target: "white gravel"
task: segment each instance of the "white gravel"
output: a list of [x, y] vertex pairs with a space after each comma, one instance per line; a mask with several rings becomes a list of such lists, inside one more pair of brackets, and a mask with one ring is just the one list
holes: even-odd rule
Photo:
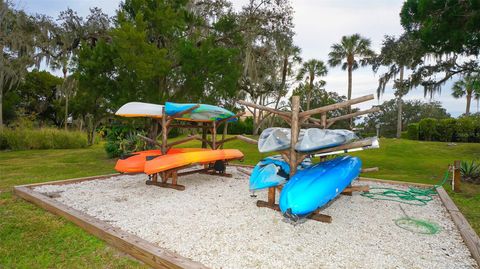
[[[47, 185], [34, 188], [40, 193], [55, 193], [56, 200], [177, 253], [212, 268], [478, 268], [470, 254], [453, 222], [438, 197], [425, 206], [401, 205], [410, 217], [433, 221], [440, 225], [442, 231], [435, 235], [420, 235], [401, 229], [395, 225], [394, 220], [404, 216], [397, 203], [367, 199], [357, 194], [350, 196], [341, 196], [323, 210], [324, 214], [332, 215], [333, 222], [329, 224], [309, 220], [296, 226], [283, 221], [282, 215], [269, 209], [255, 207], [256, 199], [266, 199], [266, 192], [258, 192], [258, 198], [251, 198], [248, 189], [248, 177], [229, 166], [228, 171], [234, 174], [233, 178], [194, 174], [180, 178], [178, 183], [186, 186], [185, 192], [145, 185], [146, 175], [129, 175], [66, 185]], [[374, 186], [385, 186], [398, 188], [398, 186], [368, 182], [357, 182]]]

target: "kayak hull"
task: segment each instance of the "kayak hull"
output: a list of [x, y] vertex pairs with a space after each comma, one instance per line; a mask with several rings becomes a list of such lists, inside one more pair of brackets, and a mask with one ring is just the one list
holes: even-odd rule
[[[321, 149], [333, 147], [347, 143], [359, 138], [351, 131], [339, 129], [337, 130], [321, 129], [317, 128], [310, 128], [308, 129], [300, 129], [299, 134], [298, 141], [295, 146], [295, 150], [301, 152], [309, 152]], [[291, 129], [287, 128], [280, 128], [274, 127], [265, 129], [260, 135], [258, 143], [258, 148], [259, 152], [264, 153], [276, 151], [286, 150], [290, 148], [291, 140]]]
[[[182, 115], [180, 119], [198, 121], [215, 121], [225, 119], [231, 117], [235, 115], [233, 112], [217, 106], [204, 104], [200, 104], [198, 108], [195, 109], [189, 113]], [[170, 102], [166, 102], [165, 105], [166, 115], [171, 116], [180, 112], [184, 111], [193, 107], [198, 104], [183, 104]], [[235, 121], [238, 119], [234, 118], [228, 121]]]
[[356, 157], [346, 156], [342, 156], [334, 159], [313, 165], [297, 172], [284, 186], [280, 195], [279, 205], [282, 212], [287, 215], [294, 215], [298, 217], [303, 217], [308, 215], [317, 209], [323, 206], [340, 194], [351, 182], [359, 176], [362, 164], [360, 159]]
[[[161, 150], [149, 150], [145, 151], [133, 152], [125, 157], [118, 160], [115, 166], [115, 170], [121, 173], [143, 173], [145, 165], [147, 158], [153, 158], [162, 155]], [[210, 149], [196, 148], [171, 148], [166, 154], [175, 154], [188, 152], [203, 151], [207, 151]]]
[[[278, 186], [284, 184], [289, 178], [290, 168], [288, 163], [286, 163], [280, 155], [277, 155], [263, 158], [254, 168], [250, 177], [249, 186], [250, 191], [258, 190]], [[302, 169], [311, 165], [311, 160], [307, 157], [298, 167], [297, 169]]]
[[222, 150], [213, 150], [192, 152], [188, 152], [173, 154], [162, 155], [150, 160], [145, 162], [144, 172], [149, 175], [165, 171], [176, 168], [187, 166], [194, 164], [205, 164], [212, 163], [216, 161], [226, 161], [238, 159], [242, 159], [244, 156], [242, 152], [238, 150], [234, 149], [226, 149]]

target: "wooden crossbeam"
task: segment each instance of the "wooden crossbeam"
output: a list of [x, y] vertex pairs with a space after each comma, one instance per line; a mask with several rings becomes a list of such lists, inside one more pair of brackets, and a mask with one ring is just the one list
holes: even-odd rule
[[220, 145], [221, 147], [224, 143], [237, 139], [239, 139], [235, 136], [228, 138], [220, 140], [221, 141], [217, 141], [217, 149]]
[[306, 156], [311, 155], [330, 152], [346, 150], [356, 148], [366, 147], [367, 146], [371, 146], [373, 142], [371, 139], [363, 139], [365, 140], [356, 141], [346, 144], [340, 145], [340, 146], [323, 149], [306, 153], [307, 154], [302, 153], [298, 154], [302, 157], [298, 159], [303, 160]]
[[208, 144], [212, 149], [212, 142], [207, 139], [205, 139], [202, 137], [203, 138], [197, 137], [195, 139], [203, 142], [204, 143]]
[[197, 135], [192, 135], [194, 136], [189, 136], [183, 139], [178, 140], [169, 144], [167, 144], [167, 148], [169, 149], [174, 146], [177, 145], [193, 140], [195, 140], [199, 138], [201, 138]]
[[327, 120], [327, 127], [331, 126], [333, 124], [337, 121], [344, 120], [363, 115], [380, 111], [380, 108], [378, 107], [373, 107], [369, 109], [348, 114], [333, 118]]
[[170, 122], [174, 119], [180, 117], [185, 114], [189, 113], [194, 110], [200, 107], [200, 105], [198, 104], [187, 109], [176, 113], [170, 116], [168, 116], [168, 122]]
[[282, 116], [289, 117], [291, 113], [289, 112], [282, 111], [268, 107], [260, 105], [254, 103], [248, 102], [242, 100], [238, 100], [237, 103], [250, 107], [265, 111]]
[[235, 137], [240, 140], [247, 143], [257, 145], [258, 143], [258, 141], [254, 139], [249, 138], [242, 135], [238, 135]]
[[218, 126], [223, 123], [228, 122], [229, 120], [243, 116], [245, 113], [246, 112], [241, 112], [239, 113], [238, 113], [235, 115], [224, 119], [218, 120], [216, 124], [218, 125], [216, 126]]
[[330, 111], [350, 106], [352, 105], [375, 99], [373, 94], [370, 95], [368, 95], [356, 98], [346, 101], [334, 104], [321, 107], [302, 112], [299, 113], [299, 117], [301, 118], [312, 115], [317, 114], [324, 113]]
[[162, 146], [162, 144], [158, 142], [157, 141], [152, 139], [139, 134], [136, 135], [143, 139], [147, 141], [148, 142], [152, 143], [160, 147]]

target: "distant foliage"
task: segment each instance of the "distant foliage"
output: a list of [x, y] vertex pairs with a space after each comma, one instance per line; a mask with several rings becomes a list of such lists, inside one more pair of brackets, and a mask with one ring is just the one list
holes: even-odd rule
[[[228, 134], [252, 134], [253, 130], [253, 119], [252, 117], [248, 117], [243, 120], [241, 119], [238, 121], [233, 123], [229, 123], [228, 128]], [[220, 132], [224, 131], [222, 126], [220, 131], [219, 129], [219, 133]]]
[[[380, 135], [384, 137], [395, 137], [397, 129], [397, 112], [398, 107], [395, 99], [391, 99], [380, 105], [380, 111], [378, 112], [372, 113], [366, 116], [364, 122], [364, 133], [375, 133], [376, 129], [376, 124], [380, 124]], [[407, 100], [403, 102], [402, 117], [402, 124], [403, 126], [402, 130], [405, 130], [412, 123], [418, 123], [424, 118], [443, 119], [450, 118], [450, 116], [439, 102], [428, 102], [428, 103], [418, 100]]]
[[417, 123], [413, 123], [408, 125], [407, 134], [407, 138], [411, 140], [418, 140], [419, 138], [419, 124]]
[[474, 115], [472, 116], [464, 116], [457, 119], [452, 118], [444, 119], [438, 119], [428, 118], [422, 119], [419, 123], [409, 124], [407, 132], [407, 138], [414, 140], [436, 141], [449, 142], [471, 142], [476, 143], [480, 142], [480, 115]]
[[140, 138], [137, 134], [142, 134], [140, 135], [146, 136], [146, 132], [137, 130], [133, 127], [126, 125], [112, 125], [112, 127], [104, 129], [106, 141], [105, 148], [108, 157], [113, 158], [121, 156], [132, 152], [145, 150], [154, 146], [148, 144], [146, 141]]
[[51, 128], [30, 129], [28, 128], [5, 128], [0, 134], [0, 150], [19, 150], [42, 149], [65, 149], [82, 148], [87, 146], [87, 137], [84, 132], [74, 131], [68, 131]]

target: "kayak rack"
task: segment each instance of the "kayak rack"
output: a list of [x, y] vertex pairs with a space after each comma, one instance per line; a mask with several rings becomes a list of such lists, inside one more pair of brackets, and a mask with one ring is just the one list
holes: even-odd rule
[[[238, 138], [237, 135], [226, 139], [229, 122], [244, 115], [246, 112], [241, 112], [226, 118], [215, 120], [192, 120], [182, 117], [190, 113], [202, 105], [196, 104], [186, 109], [178, 112], [172, 115], [167, 115], [165, 107], [163, 107], [160, 113], [149, 115], [145, 115], [142, 117], [150, 117], [160, 124], [161, 128], [160, 134], [161, 138], [161, 143], [154, 139], [140, 135], [138, 136], [151, 144], [160, 148], [162, 155], [166, 154], [172, 147], [193, 140], [197, 140], [202, 142], [202, 148], [209, 147], [214, 150], [223, 148], [224, 143]], [[203, 164], [203, 168], [180, 172], [182, 170], [190, 167], [194, 164], [178, 167], [150, 175], [145, 184], [155, 186], [180, 190], [184, 190], [186, 186], [177, 184], [178, 177], [198, 173], [227, 177], [231, 177], [232, 174], [225, 173], [225, 170], [220, 171], [210, 164]], [[201, 129], [201, 135], [191, 135], [183, 139], [178, 140], [174, 142], [168, 143], [168, 134], [173, 128], [194, 129]], [[217, 128], [223, 124], [223, 132], [220, 140], [217, 139]], [[223, 167], [225, 167], [232, 159], [227, 160], [223, 160]], [[210, 141], [208, 138], [208, 133], [210, 133]]]
[[[306, 153], [299, 153], [295, 151], [295, 146], [298, 141], [299, 132], [301, 127], [327, 129], [336, 122], [343, 120], [350, 120], [358, 116], [380, 111], [379, 107], [373, 107], [369, 109], [331, 118], [328, 118], [328, 112], [344, 108], [348, 108], [349, 113], [351, 110], [351, 105], [362, 103], [374, 99], [374, 95], [370, 94], [342, 102], [316, 108], [306, 111], [301, 111], [299, 96], [292, 96], [291, 107], [291, 111], [284, 111], [241, 100], [236, 102], [241, 105], [266, 112], [270, 115], [275, 115], [284, 120], [290, 125], [291, 131], [291, 139], [290, 148], [279, 152], [283, 159], [289, 164], [291, 177], [297, 172], [297, 167], [306, 157], [320, 153], [346, 152], [351, 149], [364, 148], [372, 147], [374, 140], [370, 139], [361, 140], [327, 149], [323, 149]], [[282, 186], [268, 188], [268, 201], [257, 200], [257, 207], [266, 207], [274, 210], [279, 211], [279, 207], [276, 203], [276, 192], [281, 192]], [[307, 218], [319, 221], [330, 223], [332, 220], [331, 216], [321, 214], [318, 209]], [[355, 186], [348, 186], [341, 194], [350, 195], [355, 191], [363, 191], [367, 190], [368, 186], [357, 187]], [[258, 143], [258, 141], [247, 137], [237, 136], [239, 139], [252, 144]], [[320, 113], [320, 119], [311, 117]], [[322, 162], [326, 158], [325, 156], [321, 158]]]

